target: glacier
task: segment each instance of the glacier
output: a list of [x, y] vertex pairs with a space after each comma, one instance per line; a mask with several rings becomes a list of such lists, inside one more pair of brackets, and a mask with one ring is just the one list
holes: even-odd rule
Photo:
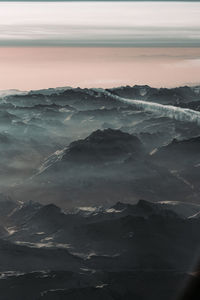
[[183, 108], [170, 105], [165, 105], [153, 102], [149, 102], [142, 100], [129, 99], [125, 98], [115, 95], [110, 92], [103, 89], [97, 89], [96, 87], [95, 91], [101, 93], [118, 101], [126, 103], [134, 106], [138, 109], [149, 112], [151, 112], [160, 116], [167, 117], [171, 119], [175, 119], [179, 121], [188, 122], [192, 122], [196, 123], [200, 126], [200, 112], [190, 109]]

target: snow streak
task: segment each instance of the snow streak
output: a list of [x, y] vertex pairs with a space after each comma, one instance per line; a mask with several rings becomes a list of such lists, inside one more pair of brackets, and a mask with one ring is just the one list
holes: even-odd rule
[[164, 116], [169, 118], [179, 120], [177, 121], [191, 122], [198, 123], [196, 124], [200, 125], [200, 112], [191, 109], [187, 109], [170, 105], [164, 105], [157, 103], [153, 102], [149, 102], [142, 100], [136, 100], [123, 98], [113, 94], [105, 90], [101, 89], [93, 89], [118, 101], [124, 102], [134, 106], [138, 109], [140, 109], [148, 112], [152, 112], [161, 116]]

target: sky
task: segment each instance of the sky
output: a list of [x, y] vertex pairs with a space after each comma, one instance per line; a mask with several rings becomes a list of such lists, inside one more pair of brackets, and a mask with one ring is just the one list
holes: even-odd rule
[[145, 47], [161, 47], [179, 46], [184, 47], [195, 47], [200, 46], [200, 3], [182, 2], [171, 3], [155, 2], [91, 2], [52, 2], [46, 3], [42, 2], [16, 3], [1, 2], [0, 5], [0, 46], [92, 46]]
[[0, 2], [0, 89], [16, 88], [23, 89], [31, 89], [66, 85], [87, 87], [94, 86], [113, 86], [131, 84], [150, 84], [156, 86], [170, 86], [200, 83], [200, 2], [152, 2], [148, 1], [110, 2], [106, 1], [100, 2], [93, 1], [87, 2], [68, 1], [64, 2], [33, 2], [29, 1], [19, 2]]
[[[86, 0], [19, 0], [0, 0], [0, 2], [82, 2], [80, 1], [85, 2]], [[152, 2], [152, 0], [87, 0], [88, 3], [89, 2], [112, 2], [110, 1], [115, 2]], [[154, 0], [154, 2], [191, 2], [190, 0]], [[192, 0], [192, 2], [196, 2], [200, 2], [200, 0]]]

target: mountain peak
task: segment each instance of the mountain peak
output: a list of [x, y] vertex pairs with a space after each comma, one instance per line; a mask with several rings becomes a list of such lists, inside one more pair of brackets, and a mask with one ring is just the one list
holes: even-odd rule
[[136, 137], [127, 133], [123, 132], [119, 130], [114, 130], [109, 128], [109, 129], [95, 131], [85, 139], [76, 141], [71, 143], [64, 156], [63, 157], [64, 160], [69, 159], [75, 159], [81, 161], [92, 161], [97, 163], [100, 161], [108, 161], [119, 160], [127, 158], [133, 154], [141, 154], [143, 151], [143, 146], [139, 139]]
[[146, 200], [140, 199], [137, 204], [137, 207], [144, 208], [142, 209], [148, 210], [152, 210], [155, 205], [154, 203]]
[[48, 216], [52, 214], [60, 214], [61, 210], [59, 207], [54, 204], [50, 203], [52, 204], [48, 204], [42, 207], [39, 212], [40, 215]]

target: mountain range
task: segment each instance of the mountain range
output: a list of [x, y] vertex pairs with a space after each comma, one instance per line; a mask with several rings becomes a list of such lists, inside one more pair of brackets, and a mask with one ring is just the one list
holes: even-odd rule
[[158, 89], [145, 86], [129, 86], [107, 89], [86, 89], [65, 87], [23, 92], [17, 91], [1, 91], [0, 96], [0, 292], [2, 299], [12, 300], [61, 299], [108, 299], [165, 300], [176, 299], [188, 282], [198, 282], [199, 267], [200, 191], [199, 187], [200, 167], [200, 86], [168, 89], [164, 88]]

